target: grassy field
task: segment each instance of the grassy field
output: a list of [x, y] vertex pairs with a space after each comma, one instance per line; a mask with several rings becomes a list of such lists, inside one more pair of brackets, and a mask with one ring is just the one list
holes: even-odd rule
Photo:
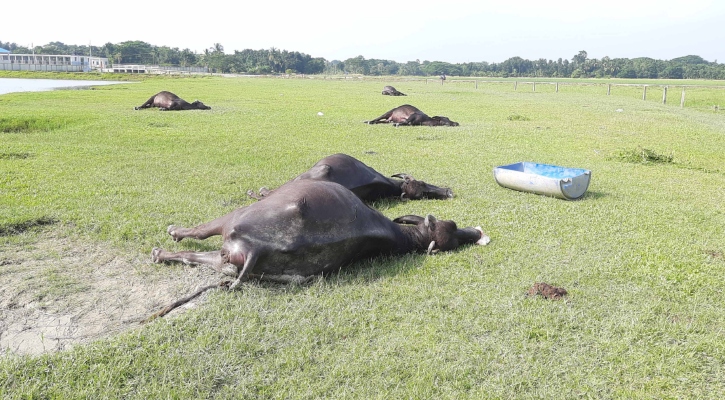
[[[102, 268], [105, 253], [129, 261], [120, 273], [130, 281], [150, 277], [183, 280], [201, 268], [150, 264], [151, 248], [218, 250], [220, 240], [172, 242], [164, 229], [171, 223], [190, 227], [251, 203], [246, 190], [280, 186], [328, 154], [347, 152], [386, 175], [404, 172], [431, 183], [452, 188], [457, 197], [449, 201], [379, 202], [373, 205], [389, 217], [430, 214], [468, 226], [481, 225], [493, 240], [490, 245], [430, 256], [416, 254], [366, 261], [305, 286], [248, 283], [236, 292], [212, 291], [195, 307], [145, 325], [127, 323], [127, 329], [56, 352], [16, 357], [8, 350], [0, 361], [0, 398], [452, 398], [720, 398], [725, 396], [725, 168], [725, 132], [724, 89], [697, 89], [684, 109], [675, 100], [663, 105], [654, 87], [645, 102], [637, 88], [617, 87], [609, 97], [602, 85], [565, 85], [556, 94], [551, 85], [513, 89], [513, 82], [480, 84], [407, 81], [197, 77], [152, 80], [85, 90], [0, 95], [0, 305], [6, 310], [46, 306], [94, 288], [73, 273], [82, 263], [63, 257], [64, 252], [94, 255], [82, 268]], [[591, 169], [591, 185], [583, 200], [567, 201], [504, 189], [493, 181], [492, 167], [522, 160]], [[361, 123], [407, 102], [432, 115], [444, 115], [462, 124], [456, 128], [395, 127]], [[192, 102], [196, 98], [213, 107], [211, 111], [165, 112], [132, 109], [160, 90], [169, 90]], [[559, 302], [525, 295], [536, 281], [564, 287], [569, 295]], [[33, 259], [49, 269], [20, 281], [18, 263]], [[65, 240], [53, 256], [42, 253], [49, 236]], [[8, 289], [11, 285], [33, 295], [33, 302], [20, 303]], [[383, 84], [392, 84], [409, 97], [380, 96]]]

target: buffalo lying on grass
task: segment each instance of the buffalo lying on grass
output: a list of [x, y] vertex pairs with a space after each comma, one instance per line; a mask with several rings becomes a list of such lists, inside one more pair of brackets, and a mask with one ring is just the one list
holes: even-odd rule
[[136, 110], [148, 108], [157, 107], [162, 111], [173, 110], [193, 110], [197, 109], [202, 110], [210, 110], [210, 107], [197, 100], [191, 103], [184, 100], [175, 94], [167, 91], [163, 91], [154, 95], [142, 105], [134, 108]]
[[452, 121], [448, 118], [443, 116], [438, 116], [430, 117], [419, 109], [411, 105], [406, 104], [395, 108], [374, 119], [364, 122], [370, 124], [389, 123], [393, 123], [396, 127], [400, 125], [412, 125], [435, 126], [459, 126], [459, 123]]
[[[398, 173], [389, 178], [351, 156], [339, 153], [323, 158], [307, 171], [294, 179], [295, 181], [304, 180], [310, 180], [334, 182], [340, 184], [350, 190], [361, 199], [365, 201], [374, 201], [379, 199], [395, 197], [403, 199], [417, 200], [422, 198], [439, 199], [449, 199], [453, 197], [453, 192], [448, 188], [443, 188], [420, 181], [405, 173]], [[258, 195], [251, 191], [247, 192], [250, 196], [259, 200], [271, 193], [271, 191], [263, 187]]]
[[397, 89], [392, 86], [385, 86], [382, 91], [382, 95], [397, 96], [405, 96], [407, 95], [403, 93], [398, 91]]
[[249, 206], [237, 209], [224, 216], [193, 228], [184, 228], [171, 225], [166, 230], [176, 242], [186, 238], [204, 239], [221, 234], [223, 241], [221, 251], [201, 252], [189, 251], [171, 252], [158, 248], [152, 249], [153, 262], [174, 261], [195, 264], [207, 264], [222, 273], [236, 277], [231, 289], [250, 278], [284, 282], [304, 282], [316, 275], [335, 271], [355, 261], [386, 254], [401, 254], [418, 251], [432, 253], [452, 250], [464, 244], [486, 245], [490, 240], [480, 227], [459, 229], [454, 221], [438, 220], [431, 215], [424, 217], [408, 215], [391, 220], [367, 205], [351, 191], [337, 183], [304, 179], [289, 182], [277, 189], [264, 199]]

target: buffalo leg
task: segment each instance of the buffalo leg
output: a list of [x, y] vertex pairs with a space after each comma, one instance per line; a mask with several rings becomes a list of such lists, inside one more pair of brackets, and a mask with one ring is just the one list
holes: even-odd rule
[[152, 107], [153, 104], [155, 99], [156, 95], [153, 96], [143, 104], [140, 106], [133, 108], [136, 110], [148, 108]]
[[370, 124], [387, 123], [391, 122], [388, 120], [390, 119], [392, 115], [392, 111], [390, 111], [376, 118], [369, 121], [365, 121], [365, 123]]
[[254, 252], [250, 252], [245, 256], [244, 264], [241, 270], [238, 274], [237, 279], [229, 287], [230, 290], [232, 290], [239, 286], [241, 283], [249, 279], [250, 272], [256, 263], [258, 258], [258, 253]]
[[177, 242], [185, 238], [190, 237], [195, 239], [202, 240], [212, 236], [221, 235], [224, 227], [227, 222], [230, 221], [234, 213], [233, 212], [209, 222], [197, 226], [192, 228], [188, 228], [178, 227], [174, 225], [170, 225], [167, 229], [168, 234], [172, 236], [173, 240]]
[[174, 262], [181, 262], [187, 264], [202, 264], [211, 266], [216, 271], [227, 275], [236, 277], [238, 273], [237, 268], [231, 264], [225, 264], [222, 259], [221, 251], [201, 252], [188, 251], [172, 252], [158, 248], [154, 248], [151, 254], [153, 263]]

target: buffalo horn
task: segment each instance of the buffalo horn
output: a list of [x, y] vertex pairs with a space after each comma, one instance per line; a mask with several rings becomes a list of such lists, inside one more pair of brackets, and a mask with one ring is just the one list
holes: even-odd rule
[[435, 245], [435, 241], [431, 241], [428, 247], [427, 251], [427, 255], [429, 255], [433, 254], [433, 249]]

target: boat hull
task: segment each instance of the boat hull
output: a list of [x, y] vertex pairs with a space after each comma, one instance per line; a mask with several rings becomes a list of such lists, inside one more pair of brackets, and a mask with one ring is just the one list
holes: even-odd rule
[[495, 167], [493, 171], [495, 180], [500, 186], [515, 190], [549, 196], [567, 200], [573, 200], [581, 198], [588, 188], [591, 177], [591, 171], [586, 169], [561, 167], [554, 165], [529, 162], [520, 162], [507, 165]]

